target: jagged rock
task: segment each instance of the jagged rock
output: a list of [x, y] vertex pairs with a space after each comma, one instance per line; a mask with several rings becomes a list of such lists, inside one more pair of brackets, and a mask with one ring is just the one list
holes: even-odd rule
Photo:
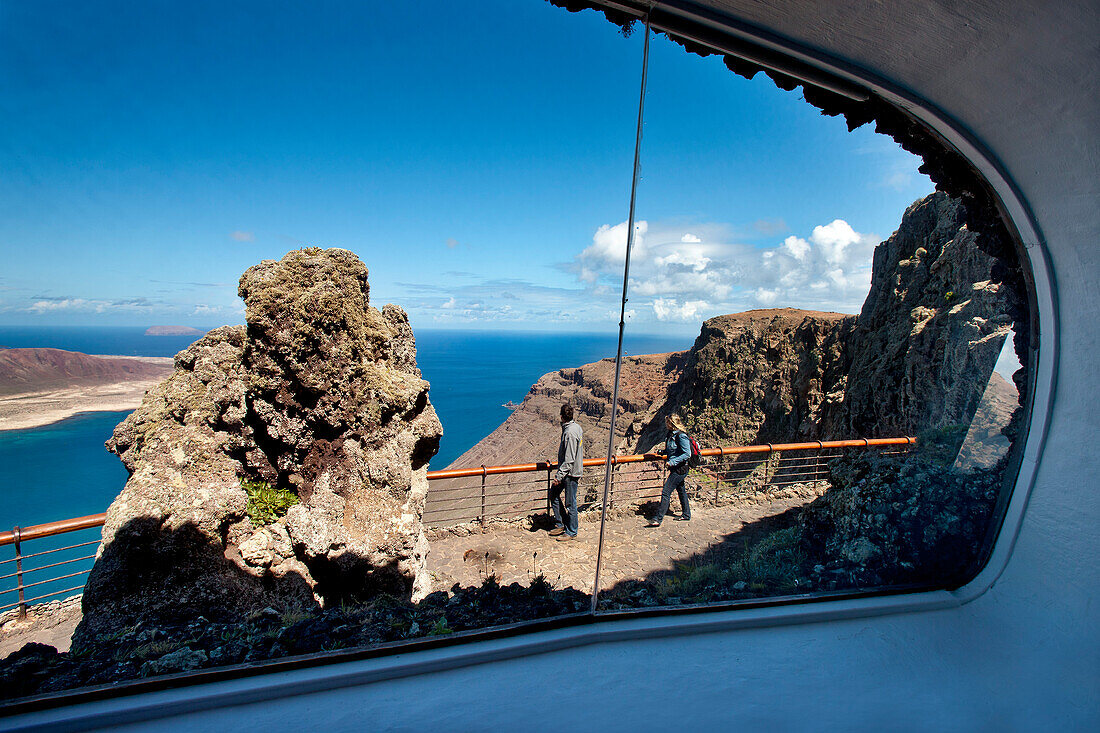
[[954, 464], [959, 470], [971, 470], [975, 468], [992, 468], [1007, 452], [1011, 444], [1006, 433], [1019, 406], [1019, 395], [1015, 387], [994, 371], [982, 397]]
[[738, 445], [818, 439], [828, 432], [829, 414], [840, 404], [844, 393], [848, 359], [847, 342], [855, 318], [841, 314], [785, 308], [752, 311], [715, 317], [704, 323], [679, 380], [670, 389], [667, 398], [641, 432], [635, 447], [641, 452], [662, 442], [665, 435], [664, 419], [671, 411], [682, 414], [693, 434], [705, 445]]
[[851, 587], [871, 587], [905, 583], [935, 583], [947, 586], [968, 579], [981, 555], [983, 539], [1000, 489], [1000, 470], [982, 469], [965, 474], [916, 456], [903, 461], [862, 452], [830, 463], [830, 490], [802, 510], [798, 523], [803, 543], [811, 556], [828, 558], [833, 569], [847, 575]]
[[[233, 617], [261, 607], [302, 607], [382, 590], [401, 595], [422, 595], [429, 590], [423, 566], [428, 544], [421, 525], [428, 460], [437, 450], [441, 427], [416, 364], [415, 339], [403, 310], [389, 304], [380, 311], [370, 306], [366, 267], [350, 251], [307, 248], [250, 268], [241, 278], [239, 294], [245, 300], [247, 327], [218, 328], [177, 356], [175, 373], [147, 395], [141, 407], [117, 427], [107, 447], [118, 454], [132, 476], [108, 511], [101, 551], [84, 592], [84, 619], [76, 638], [141, 618]], [[248, 517], [248, 498], [241, 481], [247, 477], [296, 495], [298, 503], [282, 519], [257, 527]]]
[[907, 209], [898, 230], [875, 249], [871, 288], [850, 341], [851, 365], [839, 429], [860, 436], [912, 434], [925, 430], [955, 425], [963, 426], [962, 435], [973, 417], [1012, 323], [1003, 287], [991, 281], [994, 259], [978, 248], [977, 235], [966, 228], [963, 204], [939, 192], [916, 202]]

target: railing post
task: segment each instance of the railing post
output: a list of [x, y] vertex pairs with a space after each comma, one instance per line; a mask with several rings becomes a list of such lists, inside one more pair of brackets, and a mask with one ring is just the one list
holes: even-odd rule
[[719, 446], [720, 455], [719, 453], [718, 469], [714, 473], [716, 485], [715, 492], [715, 505], [718, 506], [720, 491], [720, 477], [724, 462], [724, 447]]
[[609, 488], [609, 498], [608, 503], [609, 507], [613, 507], [615, 504], [615, 497], [614, 493], [615, 487], [615, 475], [618, 468], [615, 455], [611, 456], [612, 467]]
[[479, 517], [479, 521], [482, 527], [485, 527], [486, 491], [486, 468], [484, 464], [481, 467], [482, 471], [481, 478], [481, 509]]
[[769, 451], [765, 466], [764, 487], [766, 489], [774, 475], [775, 468], [773, 459], [775, 454], [773, 445], [769, 443], [768, 446]]
[[20, 619], [25, 619], [27, 610], [25, 599], [22, 568], [21, 545], [21, 532], [20, 527], [14, 526], [13, 532], [16, 566], [16, 573], [18, 597], [18, 615]]
[[546, 511], [549, 516], [553, 515], [550, 498], [551, 480], [551, 463], [548, 459], [547, 464], [546, 487]]

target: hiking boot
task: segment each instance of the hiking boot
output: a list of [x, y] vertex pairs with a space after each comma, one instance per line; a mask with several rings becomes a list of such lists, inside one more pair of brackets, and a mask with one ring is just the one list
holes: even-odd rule
[[564, 527], [559, 526], [555, 527], [549, 531], [549, 536], [561, 536], [564, 532]]
[[653, 520], [650, 520], [645, 526], [648, 528], [653, 528], [660, 527], [661, 523], [661, 522]]
[[577, 535], [571, 535], [564, 532], [557, 536], [557, 541], [566, 541], [573, 540], [577, 539]]
[[690, 521], [691, 517], [689, 516], [677, 516], [673, 518], [678, 521]]

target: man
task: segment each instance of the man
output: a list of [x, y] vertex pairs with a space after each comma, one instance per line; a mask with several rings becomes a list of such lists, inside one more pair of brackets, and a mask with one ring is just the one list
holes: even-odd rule
[[[573, 408], [567, 403], [562, 405], [560, 412], [562, 431], [558, 454], [558, 467], [549, 492], [550, 502], [555, 521], [555, 526], [549, 534], [561, 540], [575, 539], [578, 533], [577, 495], [579, 478], [582, 474], [583, 452], [583, 442], [582, 429], [573, 419]], [[564, 489], [566, 507], [563, 507], [561, 495]]]

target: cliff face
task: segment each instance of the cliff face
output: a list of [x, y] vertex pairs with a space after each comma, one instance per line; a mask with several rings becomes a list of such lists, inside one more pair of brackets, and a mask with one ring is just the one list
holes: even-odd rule
[[[613, 358], [544, 375], [531, 389], [519, 407], [492, 433], [450, 464], [454, 467], [523, 463], [538, 459], [556, 460], [561, 431], [559, 413], [562, 404], [568, 401], [575, 409], [575, 419], [584, 431], [586, 459], [606, 456], [615, 367]], [[618, 450], [624, 441], [631, 444], [642, 426], [652, 419], [653, 410], [666, 399], [669, 387], [677, 381], [683, 369], [686, 352], [623, 358], [615, 443]]]
[[991, 281], [992, 258], [979, 249], [976, 235], [964, 226], [965, 210], [959, 202], [939, 192], [909, 206], [896, 233], [876, 248], [871, 288], [851, 338], [851, 367], [839, 429], [862, 436], [911, 433], [934, 427], [969, 424], [1012, 325], [1004, 286]]
[[841, 314], [791, 309], [770, 309], [720, 316], [706, 321], [688, 357], [684, 371], [635, 441], [634, 450], [641, 453], [663, 440], [665, 434], [664, 419], [671, 412], [681, 413], [700, 442], [709, 445], [740, 445], [804, 439], [818, 439], [827, 434], [831, 417], [844, 396], [848, 358], [847, 339], [855, 318]]
[[962, 470], [972, 470], [976, 468], [992, 468], [1010, 448], [1010, 442], [1005, 433], [1019, 404], [1019, 395], [1015, 387], [995, 371], [991, 377], [961, 445], [954, 466]]
[[[83, 631], [90, 632], [152, 616], [231, 615], [266, 606], [311, 605], [379, 589], [406, 595], [427, 590], [423, 566], [427, 545], [420, 519], [427, 488], [426, 463], [436, 450], [442, 430], [415, 362], [415, 341], [404, 312], [389, 304], [381, 311], [370, 306], [366, 267], [349, 251], [310, 249], [288, 253], [281, 261], [264, 261], [242, 275], [239, 292], [246, 304], [247, 326], [216, 329], [176, 357], [176, 373], [147, 395], [141, 407], [117, 427], [107, 447], [119, 455], [132, 476], [108, 511], [101, 552], [85, 589]], [[257, 507], [276, 495], [289, 511], [263, 511]], [[260, 492], [250, 498], [243, 482]]]

